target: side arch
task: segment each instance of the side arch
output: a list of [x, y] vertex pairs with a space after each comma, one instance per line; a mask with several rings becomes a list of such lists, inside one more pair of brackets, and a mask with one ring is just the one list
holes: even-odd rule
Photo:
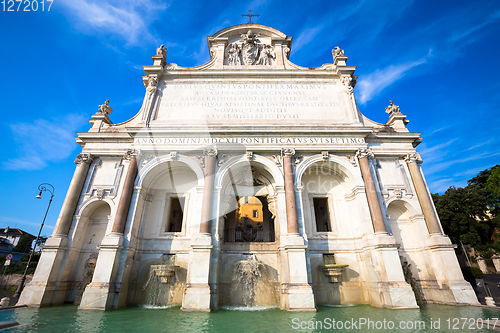
[[204, 174], [203, 170], [199, 164], [192, 158], [181, 154], [177, 154], [177, 159], [172, 159], [170, 155], [166, 155], [155, 158], [149, 162], [143, 167], [140, 170], [138, 176], [136, 180], [135, 186], [143, 186], [147, 179], [148, 180], [156, 177], [156, 175], [152, 175], [157, 168], [163, 164], [170, 162], [180, 162], [186, 164], [196, 175], [198, 182], [197, 186], [203, 186], [204, 182]]
[[296, 186], [302, 186], [302, 177], [305, 171], [311, 166], [316, 163], [321, 162], [332, 162], [336, 164], [335, 167], [338, 166], [339, 170], [353, 182], [352, 186], [365, 186], [361, 177], [361, 173], [356, 171], [352, 165], [347, 161], [336, 156], [331, 156], [325, 161], [322, 155], [318, 154], [307, 158], [297, 167], [295, 174], [295, 178]]

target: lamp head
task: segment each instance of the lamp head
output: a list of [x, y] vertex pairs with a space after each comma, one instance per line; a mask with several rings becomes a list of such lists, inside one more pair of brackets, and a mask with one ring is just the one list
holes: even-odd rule
[[37, 199], [41, 199], [42, 197], [42, 191], [40, 191], [40, 192], [36, 197]]

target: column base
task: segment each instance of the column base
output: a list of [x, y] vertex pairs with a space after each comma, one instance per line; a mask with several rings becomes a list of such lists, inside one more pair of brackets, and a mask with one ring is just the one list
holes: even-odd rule
[[312, 288], [309, 284], [282, 284], [282, 291], [283, 303], [282, 309], [290, 311], [316, 311], [314, 295]]
[[30, 283], [26, 285], [21, 294], [16, 305], [17, 306], [26, 305], [30, 307], [39, 307], [48, 306], [52, 304], [52, 299], [56, 290], [55, 282], [50, 283], [44, 282], [36, 282], [34, 283]]
[[[54, 304], [53, 300], [60, 288], [56, 283], [57, 276], [62, 263], [65, 259], [66, 246], [68, 241], [67, 236], [63, 235], [53, 235], [47, 240], [32, 281], [26, 285], [22, 292], [16, 305], [26, 305], [34, 307], [48, 306]], [[63, 294], [56, 298], [64, 298]], [[58, 301], [62, 304], [63, 300]]]
[[379, 282], [375, 288], [369, 290], [372, 305], [379, 307], [397, 309], [418, 309], [419, 307], [417, 304], [413, 290], [410, 285], [403, 281], [404, 282]]
[[106, 283], [91, 283], [85, 288], [79, 308], [80, 309], [90, 309], [101, 310], [110, 309], [115, 295], [114, 289], [114, 284]]
[[194, 285], [192, 284], [187, 286], [183, 298], [183, 304], [180, 310], [187, 311], [199, 311], [210, 312], [211, 295], [210, 288], [208, 285]]

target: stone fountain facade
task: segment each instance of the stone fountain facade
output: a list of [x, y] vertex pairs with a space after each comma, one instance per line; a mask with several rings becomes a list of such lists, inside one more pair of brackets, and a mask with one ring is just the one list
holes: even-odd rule
[[[36, 273], [21, 295], [19, 304], [42, 306], [72, 302], [81, 294], [80, 309], [105, 309], [143, 302], [143, 291], [152, 265], [159, 265], [163, 256], [175, 256], [175, 279], [181, 287], [172, 289], [171, 299], [187, 311], [206, 311], [231, 303], [234, 265], [249, 254], [255, 254], [266, 273], [268, 287], [276, 295], [263, 301], [293, 311], [311, 311], [320, 303], [365, 303], [380, 307], [417, 308], [413, 290], [405, 280], [401, 260], [409, 264], [412, 277], [427, 302], [454, 304], [479, 304], [471, 286], [464, 280], [450, 240], [443, 232], [420, 167], [421, 159], [415, 148], [422, 141], [419, 133], [408, 132], [406, 117], [392, 101], [386, 109], [389, 117], [385, 124], [373, 122], [359, 112], [353, 90], [357, 79], [354, 66], [349, 66], [343, 50], [337, 47], [332, 52], [332, 62], [316, 68], [300, 67], [289, 60], [292, 38], [273, 28], [256, 24], [246, 24], [226, 28], [207, 38], [211, 61], [198, 67], [188, 68], [167, 62], [167, 50], [161, 45], [153, 57], [153, 65], [144, 66], [145, 95], [142, 107], [134, 117], [117, 125], [111, 121], [112, 103], [106, 101], [92, 117], [90, 130], [76, 137], [83, 150], [75, 160], [76, 168], [53, 234], [46, 242]], [[86, 277], [86, 261], [97, 257], [91, 280]], [[324, 257], [335, 254], [336, 264], [325, 263]]]

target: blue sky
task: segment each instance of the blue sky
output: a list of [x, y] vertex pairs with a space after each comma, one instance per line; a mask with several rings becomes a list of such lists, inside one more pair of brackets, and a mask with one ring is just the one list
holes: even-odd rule
[[209, 60], [206, 37], [225, 27], [248, 22], [241, 15], [251, 9], [261, 16], [253, 22], [274, 27], [294, 37], [290, 61], [302, 66], [315, 67], [332, 62], [331, 49], [338, 44], [349, 57], [348, 64], [357, 66], [358, 83], [355, 92], [360, 110], [372, 120], [384, 123], [389, 116], [383, 111], [391, 98], [408, 115], [410, 131], [421, 132], [424, 139], [418, 148], [424, 160], [423, 167], [431, 192], [443, 192], [450, 186], [464, 186], [469, 179], [480, 171], [500, 163], [499, 135], [500, 77], [500, 1], [357, 1], [319, 1], [293, 2], [256, 0], [249, 2], [235, 1], [231, 2], [190, 0], [177, 1], [125, 0], [54, 0], [50, 11], [14, 12], [0, 11], [0, 77], [1, 106], [3, 118], [1, 136], [4, 147], [0, 168], [2, 182], [0, 226], [17, 227], [36, 234], [50, 197], [46, 193], [42, 200], [35, 199], [38, 184], [48, 182], [55, 186], [56, 192], [43, 234], [51, 235], [75, 167], [73, 160], [80, 150], [73, 138], [76, 132], [89, 130], [89, 118], [107, 98], [114, 109], [111, 119], [116, 123], [129, 119], [139, 111], [145, 90], [141, 80], [142, 66], [152, 64], [151, 56], [160, 43], [168, 47], [168, 61], [187, 67], [203, 64]]

